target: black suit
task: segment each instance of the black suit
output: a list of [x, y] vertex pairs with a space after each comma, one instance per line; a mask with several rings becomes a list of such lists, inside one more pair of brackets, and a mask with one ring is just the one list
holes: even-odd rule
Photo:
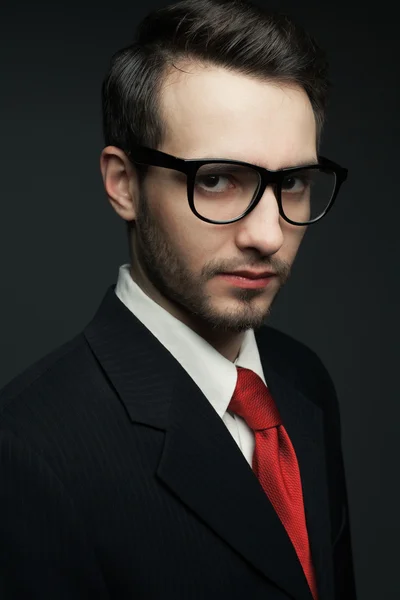
[[[94, 318], [80, 335], [45, 357], [7, 385], [0, 395], [0, 600], [51, 599], [208, 599], [312, 600], [301, 566], [285, 531], [252, 470], [221, 419], [181, 365], [116, 296], [111, 285]], [[273, 328], [265, 327], [255, 333], [265, 377], [295, 448], [302, 477], [308, 530], [321, 600], [355, 599], [347, 498], [341, 448], [338, 404], [332, 382], [317, 356], [305, 346]]]

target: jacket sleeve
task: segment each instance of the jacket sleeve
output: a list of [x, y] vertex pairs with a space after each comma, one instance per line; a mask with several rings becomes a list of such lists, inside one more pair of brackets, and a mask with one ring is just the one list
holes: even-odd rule
[[350, 517], [347, 494], [343, 463], [341, 456], [341, 463], [340, 471], [341, 479], [342, 500], [343, 514], [343, 525], [335, 541], [333, 549], [334, 572], [335, 582], [335, 596], [336, 600], [356, 600], [356, 591], [354, 573], [350, 524]]
[[340, 411], [339, 404], [334, 384], [324, 365], [319, 361], [322, 368], [320, 370], [322, 389], [326, 401], [324, 418], [325, 422], [325, 434], [327, 442], [327, 468], [331, 496], [339, 499], [337, 505], [331, 511], [341, 518], [331, 519], [336, 528], [333, 532], [334, 538], [332, 542], [332, 547], [334, 570], [335, 592], [335, 600], [357, 600], [354, 570], [351, 534], [351, 524], [345, 470], [343, 458]]
[[109, 598], [93, 549], [88, 542], [84, 527], [64, 487], [40, 455], [30, 449], [12, 432], [0, 430], [0, 600], [80, 600], [87, 599], [105, 600]]

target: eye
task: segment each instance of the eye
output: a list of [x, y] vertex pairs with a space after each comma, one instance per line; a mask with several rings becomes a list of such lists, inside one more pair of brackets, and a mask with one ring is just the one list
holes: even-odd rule
[[304, 191], [304, 189], [310, 186], [312, 178], [311, 174], [303, 174], [301, 175], [294, 175], [285, 177], [282, 183], [282, 191], [290, 192], [295, 193], [300, 193]]
[[228, 189], [231, 176], [224, 174], [209, 174], [207, 175], [201, 175], [196, 178], [196, 186], [207, 192], [214, 192], [218, 193], [226, 191]]

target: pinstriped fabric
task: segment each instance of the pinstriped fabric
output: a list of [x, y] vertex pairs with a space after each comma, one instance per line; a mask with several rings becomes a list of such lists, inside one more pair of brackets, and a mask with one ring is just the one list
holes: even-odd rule
[[[62, 599], [107, 598], [104, 582], [96, 563], [96, 559], [86, 537], [85, 530], [71, 500], [62, 484], [42, 458], [11, 432], [0, 432], [0, 505], [3, 517], [0, 526], [0, 596], [2, 600], [46, 597], [52, 597]], [[42, 584], [43, 596], [36, 595], [34, 582], [37, 571], [46, 577]]]
[[[78, 336], [35, 364], [0, 391], [0, 600], [133, 600], [228, 598], [232, 600], [311, 600], [309, 589], [294, 551], [278, 519], [224, 424], [181, 366], [116, 297], [111, 286], [93, 322]], [[339, 422], [336, 418], [326, 420], [327, 436], [322, 436], [320, 402], [324, 409], [337, 404], [331, 384], [326, 383], [319, 364], [309, 351], [280, 333], [268, 328], [262, 356], [267, 356], [263, 369], [278, 356], [281, 376], [268, 371], [268, 382], [274, 381], [289, 430], [298, 432], [296, 450], [303, 453], [314, 543], [319, 561], [323, 593], [320, 600], [335, 600], [330, 583], [333, 573], [329, 532], [329, 507], [333, 508], [334, 536], [338, 531], [338, 516], [346, 502], [342, 463], [335, 459], [341, 456]], [[352, 588], [348, 519], [335, 546], [335, 584], [339, 590]], [[326, 451], [331, 459], [329, 474], [329, 506], [325, 483], [325, 464], [318, 458]]]
[[[166, 597], [199, 599], [227, 593], [235, 600], [251, 589], [254, 598], [264, 599], [270, 586], [259, 574], [208, 528], [158, 480], [156, 473], [164, 443], [164, 432], [152, 427], [131, 422], [111, 383], [99, 368], [82, 337], [80, 343], [29, 384], [24, 393], [5, 403], [0, 418], [0, 429], [7, 429], [0, 439], [0, 512], [7, 512], [8, 530], [0, 517], [0, 600], [103, 600], [159, 599]], [[287, 596], [278, 590], [270, 596], [275, 600], [287, 600]], [[147, 380], [150, 387], [154, 387], [154, 377], [150, 371]]]

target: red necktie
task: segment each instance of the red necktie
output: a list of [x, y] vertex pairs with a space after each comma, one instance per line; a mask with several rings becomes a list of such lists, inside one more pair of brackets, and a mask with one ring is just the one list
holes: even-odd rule
[[268, 389], [260, 377], [254, 372], [248, 369], [237, 367], [238, 373], [237, 384], [228, 409], [242, 417], [255, 434], [255, 448], [252, 464], [253, 470], [284, 526], [297, 554], [310, 588], [314, 600], [318, 599], [315, 575], [310, 550], [305, 518], [302, 490], [299, 468], [294, 448], [284, 427], [276, 405]]

